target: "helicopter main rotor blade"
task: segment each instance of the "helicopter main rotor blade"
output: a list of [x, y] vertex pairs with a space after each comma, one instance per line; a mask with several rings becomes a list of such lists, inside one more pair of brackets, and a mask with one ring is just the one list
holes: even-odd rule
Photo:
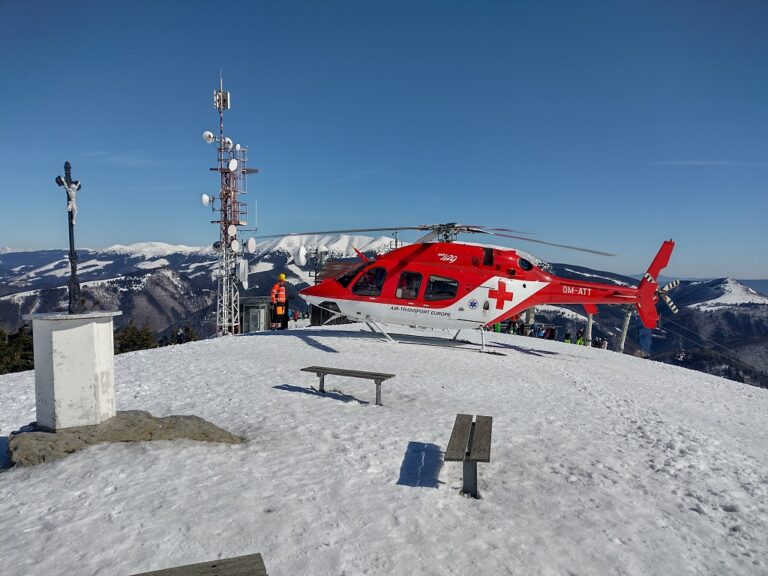
[[486, 234], [510, 238], [546, 245], [573, 250], [607, 256], [615, 256], [615, 254], [586, 248], [543, 241], [525, 237], [514, 235], [485, 231]]
[[467, 224], [468, 228], [479, 229], [479, 231], [490, 231], [511, 233], [520, 234], [531, 235], [536, 233], [512, 229], [504, 228], [490, 227], [479, 225], [468, 225]]
[[429, 229], [428, 227], [420, 226], [397, 226], [393, 227], [384, 227], [368, 228], [350, 229], [328, 230], [319, 231], [297, 232], [286, 233], [267, 235], [259, 235], [253, 237], [256, 238], [264, 238], [262, 239], [292, 236], [321, 236], [331, 234], [342, 234], [347, 233], [396, 231], [405, 230], [414, 230], [421, 231]]
[[[408, 230], [415, 231], [428, 231], [427, 235], [417, 240], [416, 243], [428, 242], [446, 232], [453, 235], [460, 233], [474, 233], [485, 234], [515, 239], [562, 248], [607, 256], [614, 256], [616, 254], [586, 248], [549, 242], [518, 235], [531, 233], [501, 228], [488, 228], [481, 226], [473, 226], [455, 223], [431, 225], [424, 224], [416, 226], [401, 226], [366, 228], [344, 229], [317, 231], [299, 232], [253, 236], [257, 239], [263, 239], [293, 236], [321, 236], [331, 234], [339, 234], [373, 232], [402, 231]], [[518, 234], [510, 234], [505, 232], [516, 232]]]

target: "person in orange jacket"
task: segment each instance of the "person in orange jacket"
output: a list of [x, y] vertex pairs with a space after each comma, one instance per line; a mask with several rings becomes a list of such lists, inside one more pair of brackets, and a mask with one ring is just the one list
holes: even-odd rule
[[278, 281], [273, 286], [271, 292], [272, 313], [271, 322], [271, 330], [280, 329], [284, 326], [284, 319], [287, 314], [287, 300], [285, 284], [286, 277], [284, 273], [278, 275]]

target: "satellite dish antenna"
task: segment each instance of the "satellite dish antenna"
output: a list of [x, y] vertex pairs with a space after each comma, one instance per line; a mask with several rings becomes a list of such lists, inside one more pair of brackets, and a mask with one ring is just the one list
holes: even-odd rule
[[235, 239], [231, 241], [230, 246], [231, 250], [234, 252], [239, 252], [240, 248], [240, 242], [236, 239]]
[[239, 143], [235, 145], [235, 151], [239, 151], [241, 150], [241, 146]]
[[234, 224], [230, 224], [227, 229], [227, 234], [231, 237], [235, 237], [237, 233], [237, 228]]
[[299, 247], [295, 250], [293, 255], [295, 263], [299, 266], [305, 266], [307, 262], [307, 251], [304, 245], [299, 245]]
[[324, 245], [319, 245], [317, 249], [318, 254], [325, 254], [329, 252], [329, 249]]
[[201, 202], [203, 206], [208, 206], [210, 202], [211, 198], [211, 197], [206, 194], [202, 194], [201, 198]]
[[228, 168], [230, 172], [234, 172], [237, 168], [238, 164], [237, 160], [233, 158], [234, 159], [229, 160], [228, 167]]
[[238, 262], [238, 278], [245, 288], [247, 288], [248, 281], [249, 269], [248, 261], [244, 259], [240, 259]]
[[231, 150], [233, 146], [233, 141], [229, 138], [228, 137], [224, 139], [223, 143], [226, 150]]
[[222, 250], [222, 245], [220, 241], [217, 241], [213, 243], [212, 247], [214, 251], [219, 252]]
[[252, 237], [247, 241], [246, 245], [246, 249], [249, 253], [253, 254], [256, 250], [257, 243], [256, 239]]
[[214, 142], [215, 138], [214, 134], [210, 131], [204, 131], [202, 136], [205, 142], [210, 144]]

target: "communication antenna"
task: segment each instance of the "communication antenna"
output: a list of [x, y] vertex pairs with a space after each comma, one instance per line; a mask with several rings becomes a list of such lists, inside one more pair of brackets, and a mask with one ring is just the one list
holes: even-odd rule
[[[223, 79], [220, 71], [220, 88], [213, 93], [213, 104], [219, 114], [219, 133], [217, 137], [212, 131], [205, 130], [202, 135], [204, 141], [210, 144], [217, 143], [217, 167], [209, 169], [220, 174], [220, 186], [218, 195], [202, 194], [201, 201], [204, 206], [210, 206], [217, 219], [210, 222], [219, 225], [219, 239], [212, 245], [219, 258], [214, 275], [217, 279], [218, 287], [216, 322], [217, 335], [236, 334], [240, 332], [240, 318], [238, 280], [247, 289], [248, 266], [243, 254], [243, 244], [238, 237], [238, 229], [247, 225], [247, 204], [239, 200], [239, 196], [247, 193], [246, 175], [259, 172], [254, 168], [247, 168], [247, 147], [236, 144], [224, 134], [224, 112], [231, 107], [230, 92], [223, 90]], [[245, 245], [250, 249], [255, 244], [250, 242]]]

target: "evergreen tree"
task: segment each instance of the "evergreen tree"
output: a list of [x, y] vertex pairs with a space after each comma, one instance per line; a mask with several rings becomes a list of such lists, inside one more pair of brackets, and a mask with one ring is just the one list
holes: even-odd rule
[[0, 374], [4, 374], [9, 372], [10, 360], [10, 351], [8, 343], [8, 336], [6, 332], [0, 327]]
[[156, 348], [158, 344], [154, 333], [149, 326], [145, 323], [138, 335], [139, 339], [138, 343], [140, 347], [139, 349], [143, 349]]
[[186, 324], [183, 330], [184, 340], [186, 342], [198, 341], [199, 337], [191, 326], [192, 325]]
[[24, 325], [16, 333], [9, 336], [2, 330], [0, 330], [0, 374], [34, 369], [33, 346], [32, 332], [29, 325]]
[[131, 323], [115, 334], [114, 345], [115, 353], [117, 354], [157, 347], [157, 342], [154, 334], [146, 323], [140, 331]]

